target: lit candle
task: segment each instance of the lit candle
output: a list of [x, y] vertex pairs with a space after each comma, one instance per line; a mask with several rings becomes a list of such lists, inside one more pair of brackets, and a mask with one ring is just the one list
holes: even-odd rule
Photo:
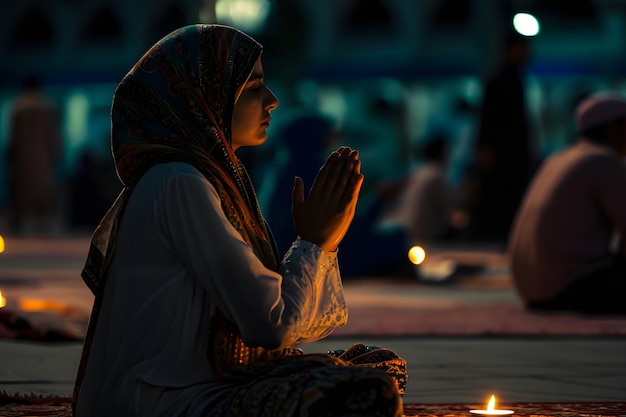
[[496, 409], [495, 406], [495, 397], [496, 396], [492, 395], [485, 410], [470, 410], [470, 413], [485, 415], [504, 415], [513, 414], [514, 412], [515, 411], [509, 410], [504, 410]]

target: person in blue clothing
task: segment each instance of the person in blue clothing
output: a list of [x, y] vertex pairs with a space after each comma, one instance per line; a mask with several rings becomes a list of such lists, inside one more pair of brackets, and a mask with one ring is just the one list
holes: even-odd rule
[[[340, 139], [341, 133], [335, 129], [331, 118], [314, 111], [302, 111], [293, 116], [279, 133], [280, 144], [284, 146], [285, 154], [278, 157], [274, 164], [275, 174], [267, 187], [273, 188], [267, 197], [267, 208], [264, 212], [280, 250], [286, 250], [292, 242], [295, 231], [291, 213], [291, 200], [290, 183], [295, 176], [301, 178], [305, 184], [312, 184], [332, 144]], [[383, 198], [376, 198], [356, 212], [349, 231], [344, 238], [341, 250], [341, 271], [344, 278], [395, 273], [399, 266], [408, 262], [406, 255], [410, 245], [407, 233], [399, 228], [384, 230], [377, 227], [382, 215]]]

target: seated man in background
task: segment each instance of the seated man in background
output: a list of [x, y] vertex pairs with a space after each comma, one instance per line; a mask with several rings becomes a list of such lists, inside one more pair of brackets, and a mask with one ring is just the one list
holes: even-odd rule
[[450, 241], [457, 237], [466, 224], [467, 220], [464, 213], [457, 209], [457, 202], [456, 191], [447, 176], [448, 152], [448, 140], [443, 134], [435, 134], [418, 150], [420, 162], [408, 175], [398, 191], [397, 203], [386, 216], [383, 224], [387, 226], [392, 225], [398, 225], [406, 229], [411, 245], [420, 245]]
[[579, 135], [577, 142], [551, 156], [545, 161], [530, 185], [517, 214], [509, 237], [508, 252], [513, 279], [519, 294], [530, 309], [549, 311], [574, 311], [586, 314], [626, 314], [626, 253], [624, 242], [618, 239], [626, 236], [626, 168], [624, 164], [626, 153], [626, 100], [616, 95], [604, 93], [588, 97], [579, 104], [575, 111], [576, 125]]

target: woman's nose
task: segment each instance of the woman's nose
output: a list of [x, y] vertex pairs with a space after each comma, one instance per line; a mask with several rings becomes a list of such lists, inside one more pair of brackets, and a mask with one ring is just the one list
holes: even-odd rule
[[267, 95], [266, 103], [265, 109], [269, 111], [275, 110], [278, 106], [279, 102], [277, 98], [270, 89], [266, 87]]

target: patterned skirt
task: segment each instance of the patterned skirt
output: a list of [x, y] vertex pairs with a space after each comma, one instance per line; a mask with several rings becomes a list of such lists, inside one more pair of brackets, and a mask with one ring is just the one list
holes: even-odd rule
[[407, 379], [406, 362], [391, 350], [358, 344], [343, 350], [317, 354], [295, 354], [277, 357], [240, 368], [226, 377], [231, 388], [203, 415], [219, 417], [296, 417], [367, 416], [398, 417], [402, 415], [402, 397]]

